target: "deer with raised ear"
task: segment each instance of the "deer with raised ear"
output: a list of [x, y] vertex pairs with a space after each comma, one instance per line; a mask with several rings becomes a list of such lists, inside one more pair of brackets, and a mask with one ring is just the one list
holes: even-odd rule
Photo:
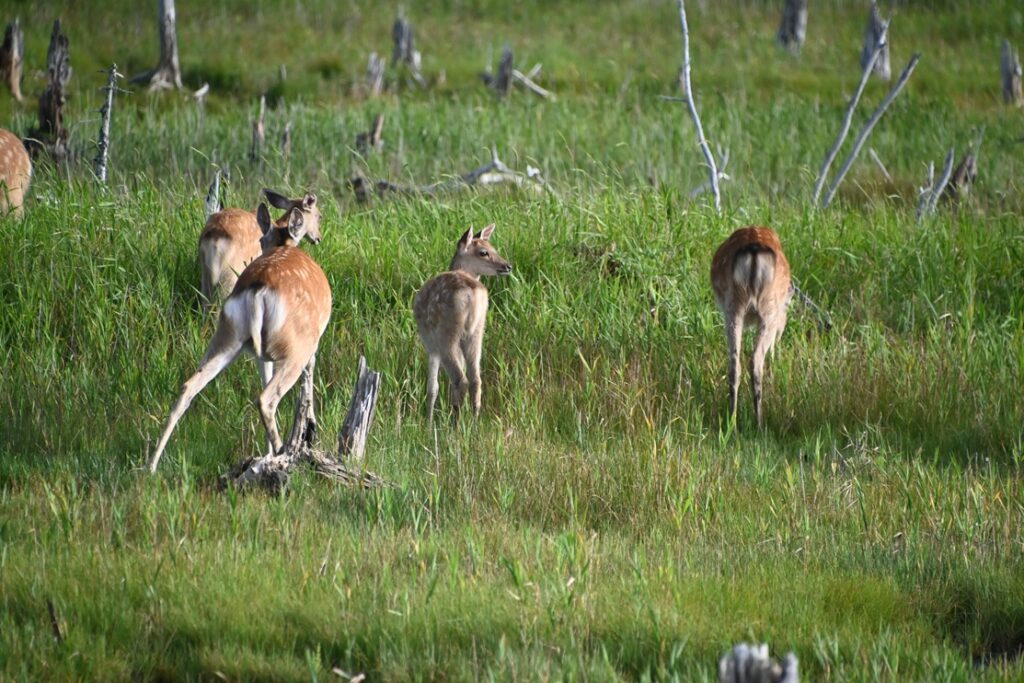
[[32, 173], [32, 164], [27, 151], [21, 139], [6, 129], [0, 129], [0, 215], [11, 211], [15, 217], [20, 217], [23, 212], [22, 206], [30, 184]]
[[221, 310], [217, 328], [196, 373], [184, 383], [183, 392], [173, 408], [149, 465], [150, 472], [155, 472], [172, 432], [192, 401], [212, 380], [244, 351], [256, 357], [263, 388], [258, 400], [258, 407], [266, 431], [269, 454], [281, 450], [282, 440], [277, 428], [276, 411], [280, 401], [296, 382], [306, 366], [312, 374], [319, 342], [329, 320], [332, 298], [329, 284], [321, 268], [297, 246], [305, 235], [304, 214], [300, 208], [294, 208], [289, 212], [287, 225], [283, 227], [272, 226], [268, 208], [261, 204], [257, 213], [259, 223], [263, 230], [262, 254], [245, 268]]
[[762, 404], [762, 387], [765, 357], [781, 336], [786, 324], [788, 306], [793, 294], [789, 264], [784, 254], [777, 234], [769, 228], [753, 226], [736, 230], [716, 251], [711, 265], [711, 281], [717, 304], [723, 315], [729, 356], [729, 387], [730, 417], [736, 419], [741, 373], [740, 354], [744, 327], [757, 324], [758, 330], [750, 363], [751, 384], [756, 420], [759, 428], [763, 425]]
[[[204, 310], [209, 308], [219, 292], [219, 298], [226, 297], [232, 290], [240, 274], [248, 264], [261, 254], [260, 241], [263, 233], [254, 213], [242, 209], [226, 208], [209, 215], [199, 240], [199, 256], [201, 271], [201, 290]], [[269, 189], [264, 189], [263, 193], [272, 206], [285, 212], [274, 224], [276, 228], [287, 227], [292, 210], [299, 209], [302, 213], [306, 239], [316, 245], [321, 240], [320, 225], [321, 216], [315, 194], [307, 193], [303, 198], [291, 199]]]
[[427, 281], [417, 293], [414, 302], [414, 313], [419, 337], [428, 355], [428, 415], [432, 418], [438, 390], [438, 372], [442, 364], [450, 381], [450, 398], [453, 409], [453, 422], [457, 419], [468, 388], [475, 416], [479, 416], [482, 392], [480, 367], [484, 329], [488, 305], [488, 291], [480, 281], [481, 275], [510, 275], [512, 265], [500, 256], [488, 240], [495, 230], [492, 223], [475, 236], [472, 229], [466, 231], [459, 240], [455, 254], [447, 271]]

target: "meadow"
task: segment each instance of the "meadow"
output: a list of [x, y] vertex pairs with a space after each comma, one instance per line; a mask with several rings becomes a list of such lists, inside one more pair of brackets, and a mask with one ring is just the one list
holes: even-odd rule
[[[894, 72], [917, 50], [922, 62], [869, 141], [892, 178], [862, 154], [831, 208], [812, 207], [813, 182], [857, 81], [866, 2], [815, 2], [799, 59], [774, 45], [780, 3], [732, 0], [689, 4], [694, 86], [708, 139], [731, 152], [722, 211], [688, 193], [707, 177], [685, 106], [658, 97], [678, 94], [680, 35], [675, 2], [437, 0], [407, 4], [431, 88], [393, 79], [379, 99], [360, 92], [368, 53], [387, 53], [397, 5], [356, 1], [178, 3], [178, 37], [186, 86], [212, 85], [204, 109], [180, 92], [149, 93], [126, 83], [115, 104], [110, 181], [102, 187], [90, 171], [107, 66], [137, 74], [156, 62], [155, 3], [7, 2], [0, 21], [20, 15], [26, 35], [25, 103], [0, 92], [0, 125], [23, 135], [34, 123], [50, 24], [59, 15], [69, 37], [73, 72], [67, 116], [76, 157], [68, 165], [37, 164], [23, 220], [0, 217], [0, 680], [37, 680], [390, 680], [455, 679], [717, 680], [717, 658], [739, 640], [768, 642], [775, 654], [796, 653], [805, 680], [1024, 680], [1024, 200], [1024, 113], [1001, 102], [998, 61], [1003, 37], [1024, 49], [1024, 9], [1015, 0], [898, 3], [890, 32]], [[344, 416], [360, 354], [384, 377], [365, 465], [394, 486], [363, 492], [300, 473], [281, 496], [218, 490], [218, 475], [263, 445], [255, 363], [237, 362], [201, 395], [180, 424], [156, 477], [141, 471], [184, 380], [194, 370], [216, 323], [201, 310], [196, 249], [207, 187], [217, 167], [227, 170], [227, 204], [254, 209], [261, 187], [319, 194], [324, 242], [304, 248], [324, 267], [335, 301], [316, 365], [321, 436], [329, 447]], [[728, 423], [724, 333], [708, 280], [711, 255], [732, 230], [750, 223], [776, 228], [800, 286], [831, 314], [831, 333], [799, 302], [767, 368], [764, 430], [756, 429], [745, 379], [736, 428]], [[453, 427], [424, 415], [426, 365], [410, 311], [414, 292], [446, 265], [462, 231], [497, 224], [493, 243], [516, 271], [489, 282], [491, 306], [484, 346], [482, 417]], [[357, 203], [346, 183], [354, 170], [399, 182], [431, 182], [486, 163], [492, 144], [512, 168], [539, 167], [558, 195], [503, 189]], [[961, 154], [980, 133], [979, 178], [969, 201], [916, 221], [917, 187], [953, 144]], [[543, 62], [540, 82], [557, 96], [546, 102], [520, 90], [500, 103], [477, 76], [508, 42], [521, 67]], [[383, 151], [359, 159], [352, 142], [378, 112], [386, 116]], [[263, 93], [268, 100], [266, 149], [256, 164], [248, 159], [251, 118]], [[856, 131], [890, 85], [872, 80], [853, 123]], [[286, 157], [276, 142], [290, 121], [293, 147]], [[48, 604], [62, 632], [55, 641]]]

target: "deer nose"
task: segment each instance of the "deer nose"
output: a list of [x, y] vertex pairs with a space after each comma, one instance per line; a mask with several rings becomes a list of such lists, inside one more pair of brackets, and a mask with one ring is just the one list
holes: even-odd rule
[[507, 263], [501, 266], [498, 273], [505, 274], [510, 274], [512, 271], [512, 265]]

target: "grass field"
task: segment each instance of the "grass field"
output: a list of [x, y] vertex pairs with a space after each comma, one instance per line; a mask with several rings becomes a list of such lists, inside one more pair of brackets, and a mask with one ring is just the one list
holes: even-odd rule
[[[715, 679], [718, 656], [741, 639], [769, 642], [774, 653], [796, 652], [805, 680], [1024, 680], [1024, 200], [1024, 115], [1001, 102], [998, 62], [1002, 37], [1024, 49], [1024, 10], [1016, 1], [900, 3], [891, 31], [894, 72], [917, 50], [925, 56], [869, 142], [892, 173], [892, 182], [864, 155], [828, 211], [809, 206], [814, 179], [857, 79], [865, 3], [812, 2], [807, 45], [798, 60], [774, 46], [778, 2], [690, 2], [695, 87], [707, 135], [732, 155], [722, 214], [686, 194], [706, 177], [691, 123], [673, 96], [681, 52], [675, 3], [453, 0], [408, 4], [428, 78], [445, 71], [444, 84], [423, 91], [398, 82], [379, 100], [358, 93], [369, 51], [388, 53], [396, 5], [352, 1], [178, 3], [181, 62], [188, 87], [212, 84], [205, 113], [179, 93], [121, 95], [116, 102], [110, 185], [99, 188], [90, 170], [105, 66], [136, 74], [156, 61], [155, 8], [119, 0], [108, 3], [6, 3], [0, 20], [20, 14], [26, 33], [26, 104], [0, 94], [0, 124], [24, 135], [33, 122], [51, 20], [60, 15], [70, 38], [74, 73], [67, 117], [78, 158], [66, 167], [38, 165], [23, 220], [0, 221], [0, 679], [341, 680], [332, 670], [371, 679]], [[366, 465], [396, 486], [356, 492], [303, 473], [278, 497], [217, 491], [217, 475], [262, 447], [254, 362], [240, 361], [205, 391], [182, 421], [155, 478], [140, 472], [184, 379], [192, 372], [215, 326], [200, 310], [196, 246], [214, 163], [229, 170], [228, 203], [253, 208], [261, 187], [316, 191], [324, 206], [323, 244], [308, 248], [332, 281], [335, 308], [316, 364], [321, 426], [329, 445], [342, 421], [360, 353], [384, 378]], [[711, 254], [732, 229], [752, 222], [776, 227], [800, 285], [831, 314], [836, 328], [827, 335], [798, 303], [767, 371], [764, 431], [755, 429], [746, 383], [736, 430], [727, 421], [725, 339], [707, 278]], [[513, 277], [491, 281], [481, 420], [432, 430], [424, 414], [426, 362], [415, 336], [411, 299], [423, 281], [445, 267], [462, 230], [495, 221], [494, 244], [515, 266]], [[345, 182], [357, 165], [371, 176], [425, 183], [481, 165], [493, 143], [511, 167], [540, 166], [558, 197], [503, 190], [357, 205]], [[961, 152], [983, 130], [979, 182], [969, 203], [916, 223], [916, 187], [952, 144]], [[543, 62], [542, 82], [558, 95], [549, 103], [520, 92], [499, 104], [476, 76], [509, 42], [522, 66]], [[384, 153], [354, 161], [351, 143], [378, 111], [386, 114]], [[268, 93], [268, 149], [258, 165], [246, 159], [255, 100]], [[856, 131], [889, 87], [872, 81], [854, 123]], [[295, 133], [287, 160], [276, 143], [289, 120]], [[65, 640], [55, 643], [47, 603], [52, 603]]]

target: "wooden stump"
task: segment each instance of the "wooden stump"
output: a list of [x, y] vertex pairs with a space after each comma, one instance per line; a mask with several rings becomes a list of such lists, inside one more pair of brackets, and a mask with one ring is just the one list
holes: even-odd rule
[[956, 205], [969, 196], [972, 187], [978, 175], [976, 154], [970, 150], [953, 171], [949, 182], [946, 186], [943, 198]]
[[384, 76], [386, 65], [386, 61], [375, 52], [370, 54], [367, 66], [366, 83], [368, 95], [372, 97], [379, 96], [383, 90], [384, 84]]
[[376, 114], [369, 131], [359, 133], [355, 140], [355, 149], [357, 153], [364, 157], [373, 151], [379, 151], [383, 146], [382, 131], [384, 122], [384, 118], [383, 114]]
[[133, 78], [131, 82], [147, 84], [150, 90], [178, 89], [183, 88], [178, 52], [176, 33], [176, 17], [174, 0], [159, 0], [158, 9], [158, 28], [160, 48], [160, 55], [157, 67]]
[[786, 0], [784, 7], [783, 14], [777, 37], [779, 44], [795, 55], [799, 55], [806, 36], [806, 31], [808, 7], [807, 0]]
[[249, 157], [251, 163], [256, 164], [260, 162], [261, 158], [262, 149], [265, 139], [265, 116], [266, 100], [265, 95], [261, 95], [259, 103], [258, 113], [252, 124], [252, 137]]
[[1022, 93], [1022, 68], [1019, 57], [1008, 41], [1004, 40], [1002, 46], [1001, 69], [1004, 102], [1016, 106], [1024, 106], [1024, 93]]
[[878, 7], [877, 2], [873, 0], [870, 8], [868, 22], [865, 30], [864, 43], [861, 55], [861, 67], [867, 67], [877, 47], [882, 44], [881, 50], [873, 65], [873, 73], [885, 81], [891, 80], [891, 71], [887, 30], [888, 23], [882, 20]]
[[19, 19], [17, 18], [6, 26], [3, 43], [0, 47], [0, 75], [7, 84], [15, 100], [22, 101], [22, 94], [20, 88], [24, 48], [24, 38]]
[[752, 646], [741, 642], [719, 660], [719, 683], [799, 683], [798, 661], [794, 653], [788, 653], [782, 663], [776, 663], [770, 658], [767, 644]]
[[357, 379], [349, 409], [344, 421], [338, 441], [338, 454], [339, 460], [361, 463], [363, 461], [366, 442], [373, 420], [380, 384], [380, 372], [368, 370], [364, 356], [360, 356], [357, 371]]
[[58, 163], [67, 159], [70, 150], [68, 145], [69, 131], [64, 127], [63, 108], [67, 101], [66, 94], [68, 84], [72, 74], [69, 55], [69, 42], [67, 36], [62, 32], [60, 20], [56, 20], [53, 25], [47, 56], [47, 86], [40, 96], [38, 110], [39, 127], [29, 131], [26, 146], [30, 154], [35, 158], [46, 152]]

